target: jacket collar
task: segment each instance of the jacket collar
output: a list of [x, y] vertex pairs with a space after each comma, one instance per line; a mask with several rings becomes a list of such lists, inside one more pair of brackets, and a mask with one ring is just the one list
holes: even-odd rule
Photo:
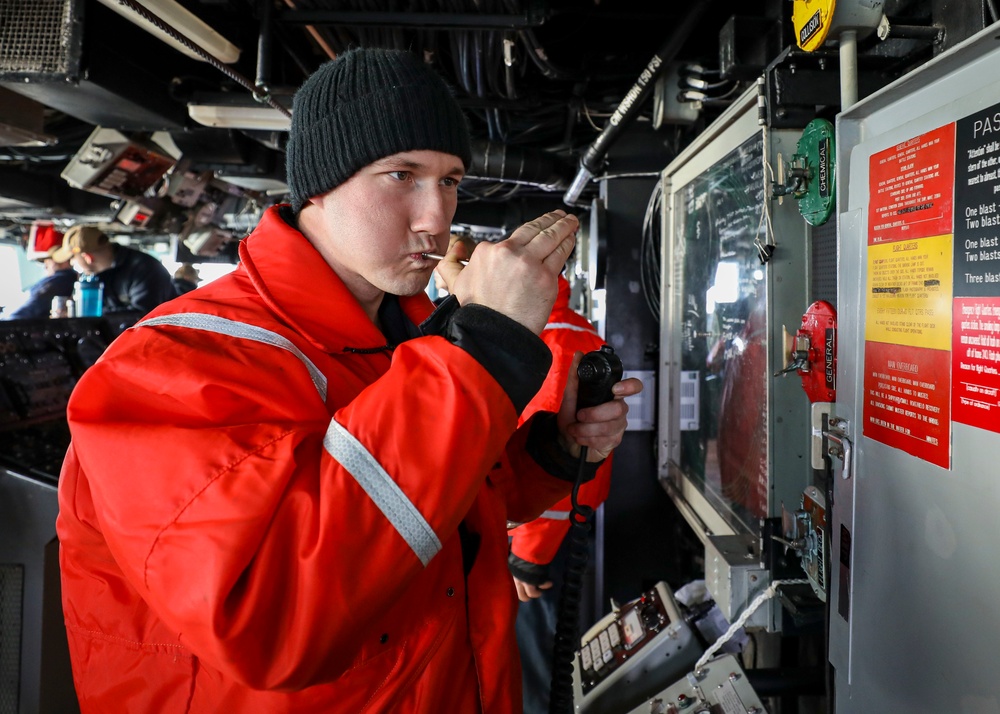
[[[302, 233], [285, 222], [279, 213], [280, 205], [267, 210], [255, 230], [239, 247], [240, 259], [255, 289], [269, 308], [281, 319], [320, 349], [329, 353], [339, 353], [348, 350], [374, 350], [387, 344], [386, 338], [370, 320], [358, 301]], [[433, 304], [425, 293], [400, 298], [400, 304], [405, 314], [417, 325], [433, 311]]]

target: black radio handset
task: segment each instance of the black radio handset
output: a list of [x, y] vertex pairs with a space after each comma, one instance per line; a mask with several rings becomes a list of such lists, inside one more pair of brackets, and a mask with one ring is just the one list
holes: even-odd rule
[[[579, 646], [579, 604], [589, 553], [589, 541], [590, 521], [595, 509], [579, 504], [577, 499], [587, 453], [586, 447], [581, 447], [577, 478], [572, 491], [570, 519], [570, 545], [559, 603], [553, 653], [553, 676], [550, 691], [549, 714], [570, 714], [573, 710], [573, 659]], [[577, 410], [592, 407], [614, 399], [612, 388], [623, 376], [622, 362], [609, 345], [604, 346], [583, 356], [577, 370], [579, 381], [577, 396]]]
[[577, 400], [577, 409], [585, 408], [611, 401], [614, 397], [612, 390], [613, 385], [622, 380], [623, 370], [622, 363], [610, 345], [603, 345], [600, 349], [587, 353], [582, 359], [578, 368], [579, 384]]

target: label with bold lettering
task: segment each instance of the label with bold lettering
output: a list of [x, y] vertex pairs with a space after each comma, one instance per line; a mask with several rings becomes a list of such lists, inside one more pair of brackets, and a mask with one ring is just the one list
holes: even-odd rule
[[953, 342], [952, 349], [952, 412], [954, 421], [1000, 433], [1000, 103], [960, 119], [956, 124], [955, 190]]
[[909, 347], [868, 341], [865, 345], [863, 431], [864, 435], [946, 469], [950, 469], [950, 444], [949, 375], [950, 351]]
[[952, 233], [954, 179], [955, 124], [949, 124], [893, 146], [870, 156], [869, 180], [868, 245]]

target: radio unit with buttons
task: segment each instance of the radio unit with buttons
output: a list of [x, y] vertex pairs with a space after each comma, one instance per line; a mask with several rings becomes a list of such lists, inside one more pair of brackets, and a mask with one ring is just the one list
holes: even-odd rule
[[704, 651], [699, 639], [683, 616], [668, 585], [662, 582], [623, 606], [616, 606], [581, 638], [581, 646], [574, 659], [574, 710], [581, 714], [598, 714], [626, 711], [682, 677], [690, 670]]

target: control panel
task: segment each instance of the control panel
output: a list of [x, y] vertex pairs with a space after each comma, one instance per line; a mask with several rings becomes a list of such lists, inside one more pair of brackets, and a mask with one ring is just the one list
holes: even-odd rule
[[99, 318], [88, 318], [13, 320], [0, 322], [0, 465], [30, 477], [39, 477], [48, 482], [56, 481], [70, 438], [65, 412], [71, 393], [82, 373], [98, 359], [113, 339], [137, 320], [130, 312]]
[[634, 600], [606, 615], [581, 638], [581, 646], [574, 659], [574, 699], [576, 711], [597, 714], [605, 712], [620, 712], [646, 698], [693, 667], [703, 650], [690, 625], [682, 616], [672, 593], [666, 583], [661, 582]]
[[799, 508], [793, 513], [782, 506], [782, 524], [783, 538], [772, 536], [772, 538], [792, 550], [799, 556], [803, 570], [815, 594], [820, 601], [827, 602], [827, 568], [826, 563], [828, 555], [826, 508], [826, 499], [816, 486], [809, 485], [803, 492]]
[[635, 708], [628, 710], [626, 714], [768, 714], [735, 656], [729, 654], [707, 662], [701, 669], [690, 672], [684, 677], [651, 697]]

